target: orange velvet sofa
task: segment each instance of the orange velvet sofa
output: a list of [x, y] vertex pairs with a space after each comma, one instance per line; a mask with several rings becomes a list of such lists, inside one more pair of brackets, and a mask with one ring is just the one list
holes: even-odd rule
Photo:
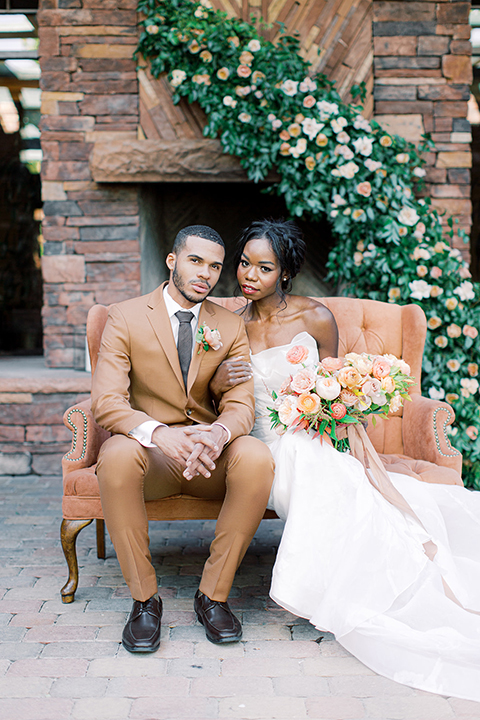
[[[422, 359], [426, 333], [426, 318], [420, 307], [414, 304], [402, 306], [370, 300], [340, 297], [316, 298], [332, 311], [339, 329], [339, 356], [349, 352], [390, 353], [403, 358], [410, 366], [417, 383], [410, 391], [412, 400], [387, 420], [378, 420], [375, 427], [370, 425], [367, 432], [374, 446], [388, 469], [399, 471], [406, 467], [415, 472], [422, 481], [462, 485], [461, 474], [462, 455], [449, 443], [446, 427], [454, 421], [454, 411], [448, 404], [422, 396], [420, 384]], [[99, 449], [109, 434], [95, 423], [88, 400], [67, 409], [63, 422], [73, 432], [72, 447], [62, 460], [63, 478], [63, 519], [61, 529], [62, 544], [70, 575], [61, 592], [63, 602], [73, 602], [78, 582], [78, 567], [75, 545], [78, 532], [95, 519], [97, 523], [97, 557], [105, 557], [104, 528], [103, 516], [95, 470]], [[152, 520], [199, 519], [216, 519], [222, 501], [196, 498], [184, 494], [146, 502], [148, 518]], [[108, 311], [107, 306], [95, 305], [90, 309], [87, 322], [87, 338], [93, 372], [95, 368], [102, 334]], [[233, 311], [245, 302], [240, 298], [210, 298]], [[277, 517], [272, 511], [266, 511], [265, 517]]]

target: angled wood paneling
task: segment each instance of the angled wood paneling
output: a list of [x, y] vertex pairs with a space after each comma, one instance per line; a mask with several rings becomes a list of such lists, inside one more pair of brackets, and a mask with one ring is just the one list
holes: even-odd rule
[[[313, 72], [324, 72], [330, 80], [335, 81], [337, 89], [344, 101], [351, 101], [350, 88], [364, 81], [368, 90], [364, 114], [369, 118], [373, 113], [373, 50], [372, 27], [372, 0], [213, 0], [214, 7], [248, 21], [252, 15], [268, 22], [272, 26], [261, 33], [274, 42], [283, 24], [288, 35], [298, 34], [303, 55], [312, 65]], [[205, 116], [199, 107], [183, 101], [175, 107], [171, 100], [171, 92], [167, 82], [162, 78], [155, 80], [147, 70], [139, 70], [140, 98], [140, 123], [145, 137], [149, 139], [174, 140], [184, 138], [194, 139], [202, 137], [202, 129], [205, 123]]]

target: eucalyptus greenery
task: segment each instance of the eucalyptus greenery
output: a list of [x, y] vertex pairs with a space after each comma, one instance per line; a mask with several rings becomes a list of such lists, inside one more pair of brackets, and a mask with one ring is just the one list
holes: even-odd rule
[[418, 303], [427, 314], [428, 330], [423, 369], [423, 391], [433, 399], [446, 400], [455, 408], [456, 422], [449, 430], [454, 445], [464, 454], [464, 482], [480, 490], [480, 428], [478, 368], [480, 313], [478, 284], [471, 283], [469, 270], [460, 253], [447, 242], [454, 236], [452, 220], [444, 224], [428, 198], [417, 198], [425, 175], [421, 150], [404, 139], [385, 131], [379, 124], [362, 116], [360, 104], [345, 104], [333, 86], [323, 75], [312, 76], [310, 65], [301, 57], [298, 38], [281, 35], [274, 44], [262, 37], [262, 27], [214, 10], [208, 0], [140, 0], [138, 9], [143, 15], [143, 29], [136, 52], [148, 61], [154, 77], [167, 72], [175, 104], [183, 97], [200, 105], [208, 116], [204, 135], [220, 139], [225, 153], [237, 156], [252, 182], [260, 182], [273, 169], [281, 179], [271, 189], [284, 197], [291, 217], [329, 218], [336, 242], [328, 257], [328, 279], [337, 284], [339, 293], [397, 303]]

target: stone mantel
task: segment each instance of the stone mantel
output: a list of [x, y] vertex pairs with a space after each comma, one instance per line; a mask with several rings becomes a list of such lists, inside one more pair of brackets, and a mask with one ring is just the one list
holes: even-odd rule
[[[114, 143], [96, 142], [90, 156], [90, 169], [95, 182], [199, 182], [246, 182], [248, 178], [238, 159], [224, 153], [219, 140], [205, 139], [186, 139], [173, 141], [157, 140], [124, 140]], [[269, 176], [268, 180], [275, 179]]]

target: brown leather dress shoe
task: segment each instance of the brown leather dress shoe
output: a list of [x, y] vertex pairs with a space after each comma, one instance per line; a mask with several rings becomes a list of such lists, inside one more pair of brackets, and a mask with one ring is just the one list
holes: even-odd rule
[[124, 629], [122, 637], [122, 645], [130, 652], [154, 652], [160, 646], [160, 639], [162, 608], [162, 600], [152, 597], [145, 602], [133, 600], [133, 607]]
[[242, 636], [242, 629], [239, 621], [232, 612], [227, 602], [221, 602], [212, 600], [205, 595], [197, 591], [194, 602], [194, 608], [199, 622], [203, 624], [205, 628], [207, 639], [214, 643], [226, 643], [239, 641]]

